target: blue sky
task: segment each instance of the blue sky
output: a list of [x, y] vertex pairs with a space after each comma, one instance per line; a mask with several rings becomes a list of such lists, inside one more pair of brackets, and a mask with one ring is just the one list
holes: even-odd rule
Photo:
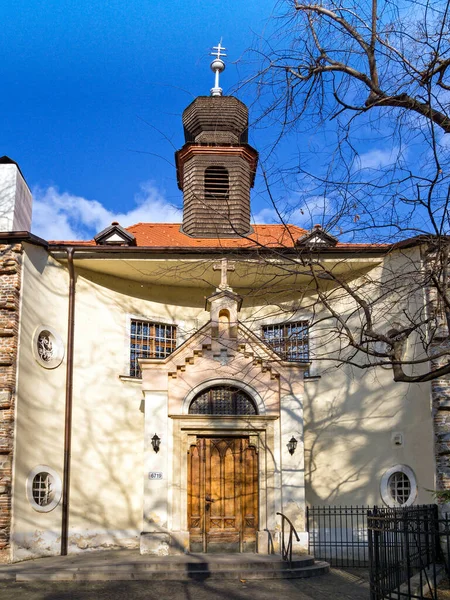
[[[273, 17], [280, 8], [276, 0], [190, 0], [169, 2], [161, 0], [57, 0], [20, 0], [2, 5], [1, 60], [0, 129], [0, 156], [5, 154], [18, 162], [34, 195], [33, 232], [47, 239], [88, 239], [116, 219], [125, 227], [139, 221], [181, 221], [182, 195], [176, 184], [174, 151], [184, 145], [181, 112], [195, 96], [208, 94], [213, 84], [210, 50], [222, 37], [228, 53], [226, 70], [220, 81], [225, 93], [230, 92], [256, 68], [257, 62], [240, 61], [250, 47], [257, 47], [259, 38], [268, 38], [278, 23]], [[272, 157], [272, 166], [295, 164], [298, 149], [310, 154], [314, 163], [320, 163], [320, 154], [312, 154], [318, 139], [311, 133], [302, 139], [285, 140]], [[251, 200], [255, 222], [273, 222], [277, 218], [266, 195], [260, 170]], [[314, 214], [323, 212], [324, 201], [312, 193], [306, 199], [307, 211], [294, 211], [289, 220], [307, 227], [320, 220]], [[263, 126], [250, 129], [250, 143], [264, 154], [276, 131]], [[380, 165], [392, 155], [392, 150], [375, 143], [364, 145], [362, 159]], [[279, 198], [294, 206], [299, 196], [295, 185], [288, 190], [276, 189]], [[253, 98], [241, 89], [237, 95], [251, 106]], [[250, 122], [257, 117], [256, 109], [250, 109]]]
[[250, 2], [239, 0], [192, 0], [188, 1], [132, 0], [126, 2], [114, 0], [21, 0], [2, 4], [1, 79], [0, 109], [3, 116], [0, 127], [0, 151], [18, 162], [35, 197], [33, 231], [46, 237], [61, 238], [90, 236], [119, 214], [127, 226], [133, 220], [180, 220], [174, 206], [181, 206], [182, 196], [176, 185], [173, 154], [183, 143], [181, 112], [195, 96], [208, 94], [213, 82], [209, 52], [222, 36], [228, 51], [227, 68], [220, 82], [225, 91], [235, 84], [243, 74], [234, 63], [252, 43], [255, 35], [263, 34], [274, 5], [273, 0]]

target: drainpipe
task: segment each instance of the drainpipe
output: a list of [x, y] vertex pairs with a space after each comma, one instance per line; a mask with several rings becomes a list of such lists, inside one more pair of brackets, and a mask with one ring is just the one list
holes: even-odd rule
[[61, 538], [61, 555], [67, 555], [68, 549], [69, 502], [70, 486], [71, 450], [72, 424], [72, 407], [73, 385], [73, 353], [74, 331], [75, 291], [75, 282], [73, 258], [74, 256], [74, 247], [68, 247], [67, 252], [69, 279], [68, 327], [67, 345], [66, 382], [65, 407], [64, 457], [63, 476], [62, 511]]

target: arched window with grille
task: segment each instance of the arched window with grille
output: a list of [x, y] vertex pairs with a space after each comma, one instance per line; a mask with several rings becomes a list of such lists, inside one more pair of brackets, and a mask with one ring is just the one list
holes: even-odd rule
[[210, 166], [205, 169], [204, 178], [204, 185], [205, 199], [228, 199], [229, 195], [229, 174], [227, 169], [222, 166]]
[[241, 389], [236, 387], [223, 385], [221, 386], [215, 386], [204, 390], [195, 396], [190, 405], [189, 410], [189, 414], [217, 415], [256, 415], [257, 411], [255, 403], [249, 395]]

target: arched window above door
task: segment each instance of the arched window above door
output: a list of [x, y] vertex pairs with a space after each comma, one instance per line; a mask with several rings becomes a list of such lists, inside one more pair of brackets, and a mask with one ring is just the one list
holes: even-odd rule
[[241, 389], [236, 387], [223, 385], [221, 386], [215, 386], [204, 390], [195, 396], [189, 407], [189, 414], [218, 415], [257, 415], [256, 405], [248, 394]]

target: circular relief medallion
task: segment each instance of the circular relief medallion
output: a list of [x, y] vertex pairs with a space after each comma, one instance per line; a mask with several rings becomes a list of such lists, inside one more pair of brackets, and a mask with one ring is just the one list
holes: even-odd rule
[[43, 367], [49, 369], [54, 369], [60, 365], [64, 357], [64, 345], [61, 336], [54, 330], [50, 327], [43, 325], [36, 328], [33, 338], [33, 354], [38, 363]]

